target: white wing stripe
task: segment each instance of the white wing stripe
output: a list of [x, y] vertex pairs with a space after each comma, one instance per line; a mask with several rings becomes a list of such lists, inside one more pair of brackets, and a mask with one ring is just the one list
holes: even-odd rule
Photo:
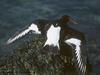
[[13, 38], [10, 38], [7, 42], [7, 44], [9, 44], [13, 42], [26, 34], [31, 30], [29, 29], [27, 29], [25, 30]]
[[79, 52], [77, 49], [76, 51], [77, 61], [78, 61], [80, 68], [82, 64], [81, 62], [80, 53], [80, 49]]
[[13, 42], [19, 38], [23, 36], [28, 33], [28, 32], [32, 30], [32, 32], [33, 30], [35, 34], [41, 34], [41, 32], [39, 30], [37, 25], [33, 23], [29, 26], [29, 27], [18, 35], [13, 38], [10, 38], [7, 42], [7, 44], [9, 44]]
[[75, 52], [77, 59], [78, 65], [80, 69], [84, 74], [86, 70], [86, 65], [85, 67], [82, 61], [80, 53], [81, 54], [80, 48], [81, 42], [81, 40], [75, 38], [71, 38], [66, 40], [65, 39], [65, 43], [66, 43], [71, 46], [73, 46], [70, 44], [74, 44], [76, 46], [75, 51]]

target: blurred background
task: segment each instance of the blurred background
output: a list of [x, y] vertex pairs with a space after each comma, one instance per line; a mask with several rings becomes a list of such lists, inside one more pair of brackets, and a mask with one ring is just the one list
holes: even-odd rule
[[22, 40], [27, 41], [25, 40], [31, 39], [32, 36], [27, 36], [21, 39], [19, 43], [18, 40], [16, 44], [15, 43], [8, 46], [6, 45], [6, 41], [17, 32], [21, 31], [29, 25], [33, 20], [40, 19], [54, 19], [58, 18], [63, 15], [68, 15], [72, 17], [78, 21], [80, 23], [77, 25], [72, 25], [70, 26], [84, 33], [86, 37], [87, 41], [87, 45], [89, 54], [89, 60], [93, 67], [93, 75], [100, 75], [100, 0], [0, 0], [0, 59], [2, 56], [9, 55], [10, 55], [14, 49], [17, 45], [18, 42], [20, 45]]

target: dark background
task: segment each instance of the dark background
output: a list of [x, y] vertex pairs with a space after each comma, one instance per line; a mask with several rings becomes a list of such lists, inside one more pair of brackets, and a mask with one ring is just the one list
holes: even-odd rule
[[[63, 15], [68, 15], [72, 17], [77, 20], [78, 20], [79, 24], [77, 25], [72, 25], [72, 27], [82, 32], [86, 35], [87, 42], [87, 46], [89, 51], [89, 59], [93, 67], [93, 75], [100, 75], [100, 0], [0, 0], [0, 57], [3, 56], [11, 54], [13, 49], [14, 48], [18, 45], [17, 44], [8, 46], [6, 45], [6, 41], [17, 32], [22, 31], [22, 29], [28, 26], [33, 20], [43, 18], [50, 19], [54, 19], [58, 18]], [[27, 36], [26, 38], [23, 38], [24, 41], [32, 37]]]

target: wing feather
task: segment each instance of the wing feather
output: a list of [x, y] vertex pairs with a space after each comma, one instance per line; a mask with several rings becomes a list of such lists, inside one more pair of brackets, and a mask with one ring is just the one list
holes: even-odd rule
[[13, 42], [26, 34], [31, 30], [29, 28], [23, 31], [19, 34], [13, 38], [10, 38], [7, 42], [7, 44], [9, 44]]
[[86, 65], [85, 65], [82, 57], [81, 56], [81, 40], [75, 38], [71, 38], [66, 40], [65, 39], [65, 43], [69, 45], [73, 48], [72, 44], [74, 44], [76, 46], [74, 50], [74, 56], [78, 70], [79, 70], [81, 75], [85, 75], [86, 71]]

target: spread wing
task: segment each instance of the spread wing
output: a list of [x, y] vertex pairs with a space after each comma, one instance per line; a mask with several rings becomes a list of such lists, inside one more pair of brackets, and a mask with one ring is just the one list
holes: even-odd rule
[[[87, 56], [83, 56], [82, 53], [82, 41], [78, 39], [74, 38], [69, 38], [71, 39], [66, 39], [65, 42], [67, 44], [73, 48], [73, 52], [72, 50], [73, 54], [74, 61], [77, 71], [78, 71], [80, 75], [85, 75], [86, 73], [86, 61], [85, 57]], [[74, 48], [73, 46], [74, 44]]]
[[39, 30], [37, 25], [33, 23], [29, 26], [29, 27], [16, 36], [14, 38], [10, 38], [7, 42], [7, 44], [9, 44], [13, 42], [21, 37], [25, 35], [30, 31], [32, 31], [36, 34], [41, 34], [41, 32]]
[[25, 35], [31, 30], [29, 28], [25, 30], [20, 33], [13, 38], [10, 38], [7, 42], [7, 44], [9, 44], [20, 38]]

